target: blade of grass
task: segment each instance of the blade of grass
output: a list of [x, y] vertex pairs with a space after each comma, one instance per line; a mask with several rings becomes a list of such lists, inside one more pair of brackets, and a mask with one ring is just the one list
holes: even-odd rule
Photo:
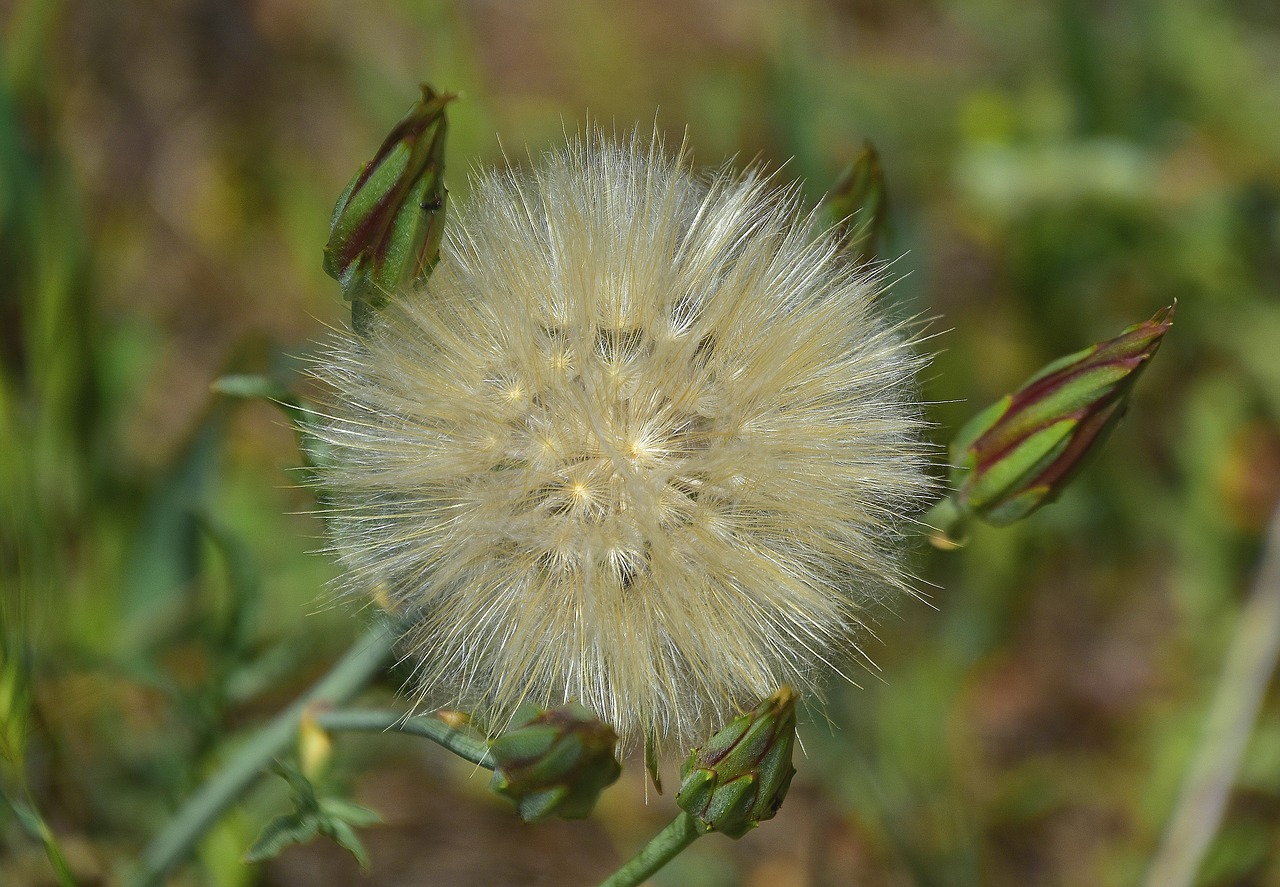
[[1258, 573], [1243, 609], [1212, 701], [1200, 746], [1196, 750], [1159, 848], [1146, 874], [1145, 887], [1191, 887], [1212, 841], [1221, 826], [1228, 798], [1266, 691], [1280, 657], [1280, 507], [1272, 516]]

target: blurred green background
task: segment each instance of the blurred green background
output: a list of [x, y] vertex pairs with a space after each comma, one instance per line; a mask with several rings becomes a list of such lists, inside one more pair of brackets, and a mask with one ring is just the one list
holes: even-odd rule
[[[928, 594], [884, 614], [867, 649], [881, 666], [807, 714], [797, 781], [779, 817], [739, 842], [708, 837], [653, 881], [661, 885], [1130, 885], [1141, 881], [1193, 752], [1280, 485], [1280, 6], [1272, 0], [976, 0], [439, 2], [303, 0], [148, 0], [127, 4], [8, 0], [0, 10], [0, 788], [23, 809], [40, 809], [80, 884], [117, 885], [148, 837], [216, 761], [223, 738], [278, 711], [357, 636], [367, 615], [329, 602], [324, 587], [333, 572], [286, 423], [269, 405], [214, 399], [208, 385], [223, 372], [269, 372], [305, 392], [300, 367], [327, 327], [345, 322], [337, 286], [319, 268], [331, 207], [348, 178], [415, 98], [421, 79], [464, 96], [451, 110], [448, 186], [465, 200], [468, 169], [541, 152], [591, 120], [610, 130], [655, 125], [706, 165], [760, 158], [818, 198], [866, 137], [880, 148], [890, 183], [893, 310], [930, 317], [936, 356], [923, 381], [939, 440], [1050, 359], [1116, 333], [1178, 298], [1176, 323], [1106, 451], [1059, 503], [1006, 531], [982, 531], [959, 553], [919, 551], [916, 565]], [[522, 826], [475, 769], [406, 737], [341, 737], [335, 774], [387, 821], [366, 831], [372, 884], [593, 884], [672, 816], [671, 796], [648, 798], [635, 762], [589, 823]], [[1280, 693], [1271, 690], [1200, 885], [1280, 885]], [[274, 778], [222, 823], [174, 884], [354, 884], [356, 864], [323, 841], [252, 868], [238, 858], [286, 795]], [[0, 806], [0, 885], [55, 884], [42, 847]]]

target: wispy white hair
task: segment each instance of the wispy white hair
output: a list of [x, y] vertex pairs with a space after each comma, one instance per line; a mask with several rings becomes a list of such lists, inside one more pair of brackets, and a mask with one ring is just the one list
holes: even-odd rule
[[334, 417], [323, 431], [338, 460], [325, 474], [333, 546], [346, 568], [345, 587], [360, 594], [379, 587], [414, 620], [406, 646], [423, 700], [466, 708], [497, 731], [520, 703], [582, 702], [614, 726], [627, 748], [648, 740], [687, 747], [704, 739], [706, 730], [786, 683], [808, 692], [855, 654], [866, 608], [887, 590], [909, 588], [897, 554], [908, 519], [927, 485], [914, 376], [921, 364], [902, 326], [881, 318], [875, 274], [852, 266], [798, 204], [798, 195], [754, 171], [697, 175], [659, 143], [590, 136], [546, 157], [533, 170], [493, 172], [476, 181], [472, 200], [452, 212], [441, 259], [425, 288], [395, 296], [366, 337], [340, 336], [317, 369], [335, 391]]

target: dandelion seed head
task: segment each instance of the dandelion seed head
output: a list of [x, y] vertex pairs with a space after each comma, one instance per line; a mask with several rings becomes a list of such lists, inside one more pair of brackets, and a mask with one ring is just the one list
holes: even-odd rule
[[889, 590], [909, 587], [897, 557], [903, 530], [927, 486], [913, 378], [921, 363], [902, 328], [881, 318], [874, 275], [852, 267], [798, 205], [798, 195], [755, 171], [696, 174], [655, 140], [612, 142], [595, 135], [548, 156], [531, 171], [495, 171], [476, 180], [472, 200], [451, 213], [440, 261], [424, 288], [396, 296], [364, 337], [339, 336], [317, 368], [334, 392], [333, 417], [321, 432], [336, 454], [325, 475], [332, 540], [353, 593], [380, 586], [413, 620], [406, 646], [424, 701], [469, 709], [499, 730], [521, 703], [581, 702], [614, 726], [627, 748], [647, 740], [683, 747], [785, 683], [811, 692], [855, 650], [867, 610]]

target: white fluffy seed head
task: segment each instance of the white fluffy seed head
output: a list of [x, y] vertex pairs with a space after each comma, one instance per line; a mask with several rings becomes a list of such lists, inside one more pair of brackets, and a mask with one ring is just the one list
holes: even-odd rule
[[908, 587], [895, 555], [905, 523], [927, 485], [913, 377], [920, 364], [901, 328], [882, 320], [874, 303], [876, 280], [839, 257], [835, 242], [799, 212], [795, 190], [779, 190], [756, 172], [696, 176], [657, 141], [614, 144], [597, 135], [546, 158], [531, 172], [495, 172], [478, 181], [470, 203], [452, 211], [441, 259], [425, 288], [396, 297], [365, 338], [339, 337], [317, 369], [337, 394], [324, 436], [336, 451], [336, 464], [324, 474], [333, 544], [354, 593], [380, 588], [415, 619], [406, 646], [424, 701], [468, 708], [498, 731], [520, 703], [582, 702], [613, 725], [627, 748], [647, 740], [688, 748], [733, 714], [786, 683], [810, 692], [854, 650], [865, 609], [886, 590]]

